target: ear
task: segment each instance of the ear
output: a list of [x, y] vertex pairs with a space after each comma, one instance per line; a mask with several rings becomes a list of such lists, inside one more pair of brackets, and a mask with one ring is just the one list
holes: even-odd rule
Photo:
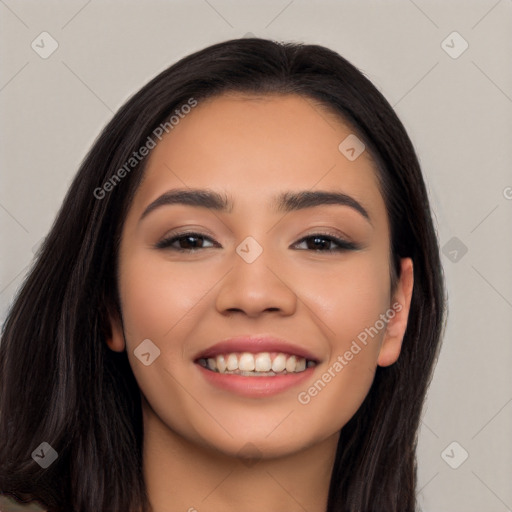
[[109, 310], [108, 315], [108, 321], [110, 329], [106, 335], [106, 341], [109, 348], [114, 351], [119, 352], [123, 352], [125, 349], [125, 341], [124, 334], [121, 317], [118, 311]]
[[403, 339], [407, 325], [414, 282], [413, 265], [411, 258], [403, 258], [401, 261], [401, 271], [400, 276], [392, 302], [390, 310], [395, 312], [394, 317], [388, 316], [389, 320], [386, 328], [386, 332], [382, 343], [377, 361], [378, 365], [383, 367], [388, 366], [396, 362], [400, 354]]

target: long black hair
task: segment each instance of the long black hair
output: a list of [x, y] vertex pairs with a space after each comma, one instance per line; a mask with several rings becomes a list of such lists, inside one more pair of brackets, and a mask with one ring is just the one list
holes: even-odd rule
[[[150, 510], [141, 471], [143, 431], [140, 393], [125, 353], [110, 351], [105, 341], [109, 333], [109, 314], [120, 314], [116, 274], [120, 235], [125, 215], [142, 176], [147, 157], [128, 169], [125, 164], [147, 141], [153, 131], [183, 105], [232, 91], [259, 94], [297, 94], [327, 107], [358, 134], [374, 158], [391, 228], [392, 267], [399, 273], [399, 258], [411, 257], [414, 265], [414, 285], [407, 329], [398, 361], [389, 367], [378, 367], [369, 393], [356, 414], [341, 430], [330, 486], [327, 512], [352, 512], [373, 511], [400, 512], [416, 510], [416, 443], [422, 408], [440, 346], [445, 313], [443, 276], [428, 197], [416, 154], [405, 129], [386, 99], [356, 67], [326, 47], [248, 38], [219, 43], [185, 57], [154, 78], [122, 106], [97, 139], [79, 169], [53, 225], [5, 321], [0, 346], [0, 490], [23, 499], [35, 498], [51, 511], [111, 512], [138, 512]], [[58, 453], [56, 461], [44, 470], [30, 455], [44, 441]], [[112, 178], [124, 166], [123, 180], [112, 185]]]

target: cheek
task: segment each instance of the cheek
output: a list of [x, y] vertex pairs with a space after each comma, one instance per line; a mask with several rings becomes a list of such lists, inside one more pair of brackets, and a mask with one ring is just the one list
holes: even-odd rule
[[[380, 258], [371, 253], [362, 254], [331, 271], [311, 273], [301, 278], [301, 289], [299, 293], [307, 303], [315, 306], [317, 314], [323, 324], [323, 330], [327, 338], [331, 340], [332, 358], [350, 348], [351, 342], [359, 337], [364, 339], [364, 333], [376, 323], [389, 306], [389, 290], [390, 284], [389, 267], [386, 258]], [[358, 359], [375, 356], [378, 352], [379, 343], [384, 333], [384, 329], [380, 321], [378, 326], [379, 334], [372, 337], [376, 340], [367, 346], [368, 350], [361, 351]]]
[[380, 317], [389, 309], [389, 291], [390, 281], [387, 260], [368, 253], [339, 268], [335, 272], [315, 275], [310, 274], [307, 279], [301, 280], [301, 294], [307, 304], [316, 307], [315, 312], [319, 320], [317, 324], [330, 342], [328, 361], [324, 361], [318, 371], [317, 377], [310, 387], [299, 391], [298, 400], [313, 416], [331, 421], [333, 425], [342, 426], [353, 416], [365, 398], [372, 384], [376, 368], [379, 351], [385, 332], [385, 324]]
[[148, 338], [158, 340], [163, 340], [185, 316], [191, 313], [205, 295], [214, 285], [217, 278], [208, 270], [208, 266], [180, 266], [166, 261], [161, 257], [149, 257], [141, 252], [140, 254], [132, 254], [125, 261], [121, 271], [120, 278], [121, 284], [120, 288], [124, 323], [129, 343], [136, 343], [138, 339]]
[[[218, 280], [208, 265], [182, 265], [170, 263], [163, 258], [144, 251], [133, 250], [123, 261], [120, 271], [120, 290], [127, 352], [132, 370], [142, 393], [157, 413], [168, 424], [185, 433], [188, 423], [188, 418], [194, 417], [194, 403], [190, 403], [189, 396], [176, 381], [185, 382], [192, 362], [184, 358], [183, 352], [191, 331], [200, 321], [203, 305], [208, 293]], [[160, 352], [155, 362], [146, 366], [139, 361], [134, 352], [141, 342], [149, 338], [158, 348]], [[187, 383], [187, 389], [193, 390], [193, 386]], [[177, 416], [171, 411], [181, 411]], [[172, 410], [168, 407], [173, 404]]]

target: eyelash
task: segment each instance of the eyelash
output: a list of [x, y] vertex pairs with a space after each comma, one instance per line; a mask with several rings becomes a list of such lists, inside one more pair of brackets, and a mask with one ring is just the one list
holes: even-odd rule
[[[358, 244], [342, 239], [330, 233], [314, 233], [301, 239], [294, 244], [295, 245], [299, 244], [309, 239], [320, 238], [328, 240], [338, 245], [338, 248], [334, 249], [320, 250], [310, 249], [314, 252], [335, 253], [357, 250], [361, 248]], [[171, 247], [171, 244], [182, 239], [189, 237], [196, 237], [216, 243], [209, 237], [203, 234], [195, 232], [185, 232], [176, 234], [162, 240], [154, 246], [158, 249], [169, 249], [176, 252], [187, 253], [196, 252], [202, 249], [208, 249], [213, 247], [189, 249]]]

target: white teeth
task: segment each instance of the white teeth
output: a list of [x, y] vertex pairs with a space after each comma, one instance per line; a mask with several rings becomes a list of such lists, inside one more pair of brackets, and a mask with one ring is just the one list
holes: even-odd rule
[[254, 355], [250, 353], [243, 353], [240, 357], [240, 359], [238, 363], [238, 369], [242, 371], [254, 371], [255, 367], [255, 364]]
[[300, 357], [283, 353], [273, 353], [265, 352], [254, 354], [247, 352], [242, 353], [233, 353], [217, 355], [218, 356], [199, 360], [201, 365], [215, 372], [235, 374], [246, 376], [274, 376], [277, 374], [298, 373], [316, 365], [316, 362]]
[[272, 367], [272, 362], [269, 353], [261, 353], [256, 356], [255, 361], [255, 370], [259, 372], [268, 372]]
[[292, 356], [288, 358], [286, 362], [286, 370], [287, 372], [291, 372], [295, 371], [296, 365], [296, 357], [294, 356]]
[[223, 355], [220, 355], [216, 357], [216, 361], [217, 367], [220, 373], [224, 373], [227, 367], [227, 365], [225, 359]]
[[227, 370], [232, 371], [238, 369], [238, 360], [236, 354], [229, 354], [226, 363]]
[[275, 358], [272, 363], [272, 371], [277, 372], [282, 372], [286, 367], [286, 355], [282, 354], [278, 354]]

